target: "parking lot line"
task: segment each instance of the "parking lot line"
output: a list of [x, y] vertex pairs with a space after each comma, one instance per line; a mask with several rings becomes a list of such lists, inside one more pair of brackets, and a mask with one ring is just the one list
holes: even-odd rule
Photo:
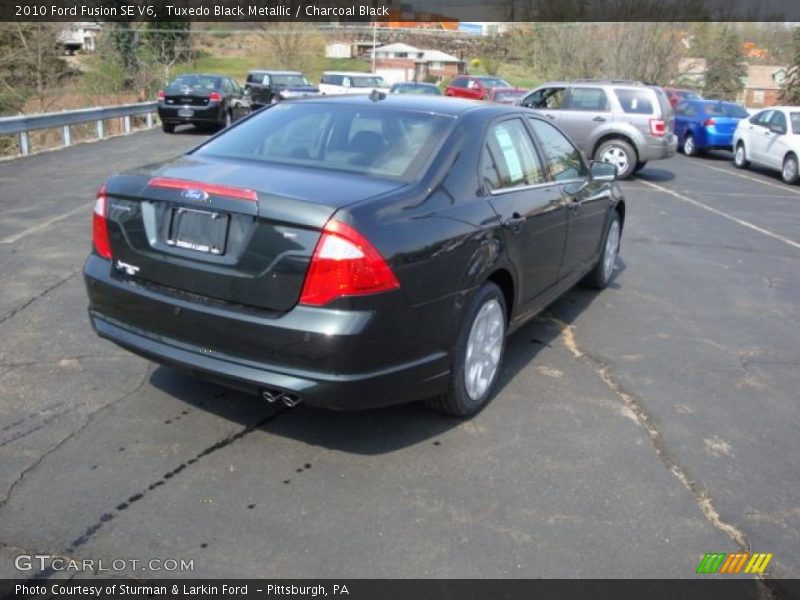
[[750, 229], [778, 240], [796, 249], [800, 250], [800, 243], [758, 226], [754, 224], [707, 205], [684, 195], [654, 183], [643, 180], [638, 180], [643, 184], [651, 188], [668, 194], [683, 201], [725, 218]]
[[[703, 167], [733, 176], [738, 177], [780, 189], [785, 192], [788, 192], [794, 195], [800, 195], [800, 190], [795, 189], [790, 187], [786, 184], [778, 183], [751, 176], [744, 173], [737, 172], [703, 163]], [[685, 161], [690, 159], [681, 159]]]
[[6, 237], [0, 240], [0, 244], [11, 244], [31, 234], [46, 228], [79, 212], [84, 212], [88, 214], [88, 209], [86, 205], [80, 205], [72, 210], [52, 218], [39, 223], [15, 234]]

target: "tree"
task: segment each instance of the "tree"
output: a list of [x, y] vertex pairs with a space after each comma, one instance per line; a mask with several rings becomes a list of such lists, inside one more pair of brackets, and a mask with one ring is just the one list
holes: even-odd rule
[[126, 89], [134, 89], [136, 78], [139, 68], [138, 52], [139, 48], [139, 41], [138, 32], [134, 30], [128, 22], [115, 23], [111, 32], [112, 43], [118, 56], [124, 72], [124, 81]]
[[163, 84], [167, 84], [171, 78], [171, 69], [178, 63], [188, 60], [191, 54], [191, 25], [189, 21], [170, 22], [156, 21], [158, 22], [148, 22], [144, 38], [144, 61], [150, 65], [159, 67], [162, 72]]
[[742, 61], [740, 40], [738, 35], [731, 27], [726, 25], [720, 29], [716, 38], [716, 42], [707, 59], [707, 66], [705, 75], [704, 96], [711, 98], [735, 101], [744, 87], [743, 80], [747, 73], [747, 67]]
[[800, 105], [800, 27], [795, 27], [793, 31], [792, 40], [792, 54], [791, 63], [787, 72], [787, 75], [783, 83], [780, 97], [783, 104], [792, 105]]
[[258, 28], [258, 33], [266, 42], [266, 58], [270, 64], [279, 69], [288, 69], [300, 71], [307, 74], [320, 72], [324, 66], [325, 46], [325, 39], [314, 24], [295, 22], [261, 22]]

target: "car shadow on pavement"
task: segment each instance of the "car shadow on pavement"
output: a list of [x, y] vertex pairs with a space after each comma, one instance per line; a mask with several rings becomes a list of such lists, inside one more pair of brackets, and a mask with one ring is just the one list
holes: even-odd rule
[[675, 174], [671, 171], [664, 169], [646, 167], [637, 174], [631, 181], [635, 181], [639, 179], [656, 183], [671, 181], [675, 179]]
[[[338, 451], [362, 455], [380, 455], [425, 442], [438, 443], [437, 437], [462, 424], [465, 420], [440, 414], [427, 408], [420, 402], [384, 408], [351, 412], [332, 411], [301, 405], [288, 409], [267, 404], [258, 397], [226, 388], [167, 367], [158, 367], [151, 376], [150, 384], [185, 403], [247, 427], [266, 420], [261, 429], [271, 434]], [[507, 347], [494, 402], [503, 402], [502, 392], [524, 368], [528, 368], [542, 350], [551, 347], [562, 333], [598, 296], [598, 291], [577, 286], [510, 336]], [[624, 262], [619, 258], [615, 281], [609, 287], [619, 288], [619, 276], [625, 268]], [[481, 419], [480, 412], [474, 419]]]

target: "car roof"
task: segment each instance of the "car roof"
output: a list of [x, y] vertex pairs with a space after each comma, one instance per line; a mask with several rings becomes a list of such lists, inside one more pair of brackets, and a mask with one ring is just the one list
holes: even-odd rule
[[228, 78], [228, 76], [217, 73], [184, 73], [175, 76], [175, 79], [186, 76], [199, 77], [207, 77], [224, 78]]
[[302, 75], [304, 74], [300, 71], [273, 70], [265, 69], [256, 69], [248, 71], [248, 74], [259, 73], [275, 75]]
[[332, 75], [355, 76], [362, 76], [381, 77], [381, 75], [376, 73], [367, 72], [347, 71], [325, 71], [322, 75]]
[[551, 81], [540, 84], [537, 88], [552, 86], [565, 86], [563, 87], [575, 86], [611, 85], [619, 87], [630, 87], [644, 89], [652, 89], [654, 86], [647, 85], [639, 81], [629, 80], [621, 80], [581, 79], [579, 80], [569, 80]]
[[475, 100], [428, 95], [381, 94], [382, 98], [378, 100], [372, 100], [370, 95], [366, 94], [352, 95], [337, 95], [317, 96], [294, 100], [288, 100], [284, 103], [292, 102], [318, 104], [334, 104], [380, 106], [397, 110], [405, 110], [413, 112], [424, 112], [454, 117], [473, 112], [483, 112], [493, 114], [516, 113], [522, 111], [532, 117], [538, 116], [532, 111], [527, 111], [518, 107], [497, 105]]

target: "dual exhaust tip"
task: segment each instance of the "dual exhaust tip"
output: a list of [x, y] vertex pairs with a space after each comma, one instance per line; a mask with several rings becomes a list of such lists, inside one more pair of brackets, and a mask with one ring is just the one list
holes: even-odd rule
[[281, 401], [287, 408], [292, 408], [301, 403], [302, 399], [298, 395], [277, 390], [263, 390], [261, 393], [262, 398], [270, 404], [274, 404]]

